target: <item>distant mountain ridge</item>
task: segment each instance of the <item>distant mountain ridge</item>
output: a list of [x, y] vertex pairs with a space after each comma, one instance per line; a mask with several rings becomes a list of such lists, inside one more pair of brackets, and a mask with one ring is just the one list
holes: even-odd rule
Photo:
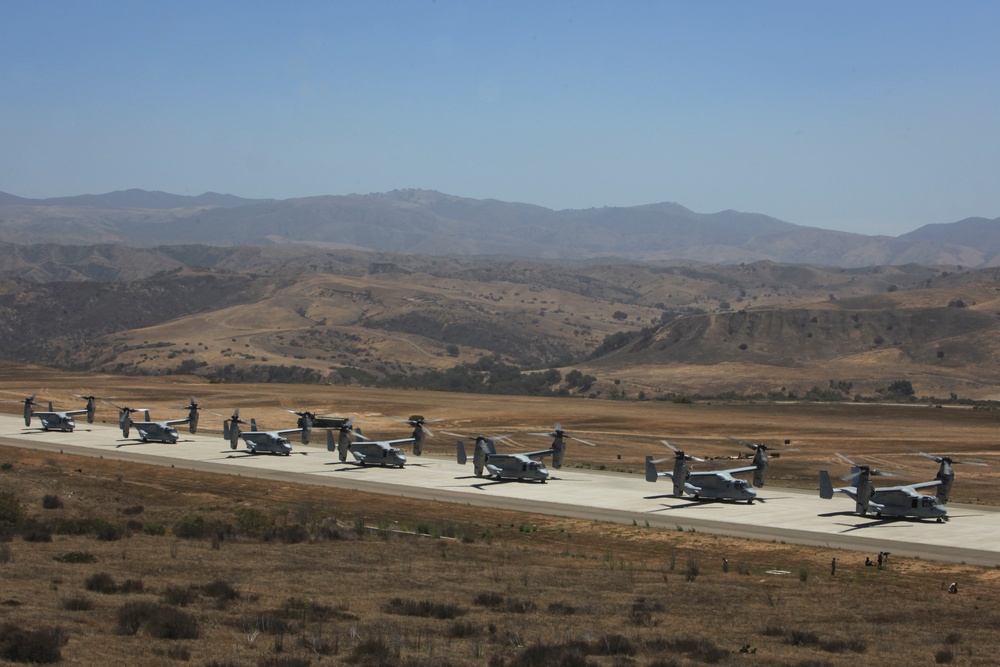
[[680, 259], [713, 263], [777, 262], [848, 267], [909, 264], [987, 267], [1000, 265], [1000, 219], [972, 218], [954, 223], [927, 225], [900, 237], [874, 236], [819, 229], [786, 222], [765, 215], [728, 210], [712, 214], [697, 213], [675, 203], [557, 211], [530, 204], [464, 198], [427, 190], [404, 190], [364, 195], [333, 195], [280, 200], [256, 200], [209, 192], [194, 197], [133, 189], [98, 195], [31, 200], [0, 192], [0, 240], [9, 242], [78, 244], [121, 243], [141, 246], [196, 243], [226, 246], [264, 244], [351, 248], [380, 252], [458, 256], [495, 255], [534, 258], [617, 257], [638, 260]]

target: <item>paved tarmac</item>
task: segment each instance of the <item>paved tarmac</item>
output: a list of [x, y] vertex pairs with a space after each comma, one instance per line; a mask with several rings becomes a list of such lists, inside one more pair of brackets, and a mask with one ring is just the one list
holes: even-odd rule
[[[879, 521], [850, 513], [855, 503], [842, 494], [829, 501], [802, 490], [767, 487], [759, 490], [757, 503], [697, 502], [671, 497], [669, 479], [651, 485], [640, 475], [591, 471], [566, 467], [553, 473], [549, 483], [499, 482], [474, 476], [471, 464], [462, 467], [443, 453], [454, 448], [454, 440], [442, 435], [425, 443], [424, 457], [409, 456], [409, 464], [403, 469], [342, 464], [335, 453], [317, 444], [305, 446], [296, 443], [291, 456], [253, 455], [231, 448], [218, 434], [190, 434], [181, 430], [181, 441], [173, 445], [125, 440], [117, 429], [107, 425], [80, 423], [74, 433], [42, 432], [36, 422], [28, 429], [20, 418], [0, 414], [0, 445], [32, 448], [233, 475], [251, 476], [285, 482], [323, 485], [384, 494], [569, 517], [687, 530], [871, 553], [888, 551], [897, 556], [992, 566], [1000, 565], [1000, 508], [950, 504], [948, 523], [910, 520]], [[572, 466], [572, 451], [566, 459]]]

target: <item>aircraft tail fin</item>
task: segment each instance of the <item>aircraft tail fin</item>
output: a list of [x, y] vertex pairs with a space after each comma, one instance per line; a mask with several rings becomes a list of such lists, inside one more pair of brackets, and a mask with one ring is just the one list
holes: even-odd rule
[[647, 455], [645, 459], [645, 477], [647, 482], [656, 482], [659, 476], [652, 456]]
[[149, 410], [145, 410], [144, 412], [145, 416], [145, 421], [149, 422], [150, 421], [151, 421], [150, 415], [150, 411]]
[[332, 430], [326, 430], [326, 436], [327, 450], [331, 452], [336, 451], [336, 442], [334, 438]]
[[457, 462], [462, 465], [465, 465], [467, 462], [467, 454], [462, 440], [457, 440]]
[[832, 482], [827, 470], [820, 470], [819, 474], [820, 476], [820, 497], [824, 499], [832, 499], [834, 494]]

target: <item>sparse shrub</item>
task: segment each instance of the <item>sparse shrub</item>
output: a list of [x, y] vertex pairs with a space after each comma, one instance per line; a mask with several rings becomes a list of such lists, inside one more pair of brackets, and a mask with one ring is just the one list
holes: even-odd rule
[[506, 667], [591, 667], [598, 664], [587, 657], [588, 646], [575, 643], [567, 644], [547, 644], [538, 643], [525, 647]]
[[[288, 656], [266, 656], [257, 661], [257, 667], [310, 667], [311, 663], [310, 659], [302, 657]], [[376, 664], [389, 664], [380, 662]]]
[[820, 641], [819, 636], [813, 631], [791, 630], [786, 637], [786, 642], [794, 646], [813, 645], [818, 645]]
[[121, 510], [123, 515], [128, 516], [132, 516], [140, 514], [144, 512], [144, 506], [140, 504], [135, 505], [127, 507]]
[[166, 534], [166, 527], [161, 524], [147, 524], [142, 527], [142, 532], [148, 535], [155, 536], [161, 536]]
[[368, 639], [357, 644], [349, 657], [348, 662], [352, 664], [376, 665], [391, 664], [392, 653], [390, 648], [386, 642], [380, 637]]
[[803, 567], [799, 571], [799, 580], [804, 583], [809, 579], [809, 573], [808, 569]]
[[630, 623], [640, 626], [653, 626], [655, 624], [652, 613], [665, 611], [665, 607], [662, 603], [656, 602], [649, 602], [643, 597], [639, 597], [633, 603], [628, 615]]
[[241, 535], [254, 538], [259, 538], [274, 528], [274, 520], [270, 517], [260, 510], [253, 508], [240, 508], [235, 513], [235, 528], [237, 535]]
[[535, 612], [537, 609], [537, 605], [534, 601], [528, 600], [508, 600], [504, 608], [506, 612], [522, 614]]
[[86, 590], [105, 594], [112, 594], [117, 593], [118, 587], [111, 575], [105, 572], [100, 572], [92, 575], [86, 579], [85, 584]]
[[573, 615], [576, 611], [575, 607], [559, 602], [555, 602], [548, 605], [548, 612], [552, 614], [561, 615]]
[[955, 655], [953, 650], [949, 647], [944, 647], [935, 651], [935, 664], [950, 664], [954, 659]]
[[121, 539], [126, 535], [126, 528], [120, 524], [103, 521], [101, 521], [95, 527], [96, 539], [104, 541], [117, 541]]
[[428, 617], [443, 619], [452, 619], [465, 614], [465, 610], [453, 604], [425, 601], [405, 600], [401, 598], [393, 598], [381, 608], [384, 613], [409, 616]]
[[63, 501], [56, 495], [52, 494], [47, 494], [43, 496], [42, 505], [44, 509], [60, 509], [64, 507]]
[[962, 634], [959, 632], [950, 632], [943, 640], [946, 645], [954, 645], [960, 643], [962, 639]]
[[23, 509], [15, 496], [9, 492], [0, 492], [0, 524], [17, 524], [23, 517]]
[[86, 518], [72, 519], [62, 518], [49, 521], [48, 523], [53, 533], [67, 535], [84, 535], [95, 531], [95, 527], [99, 520]]
[[474, 600], [474, 604], [490, 608], [496, 608], [502, 606], [505, 601], [505, 596], [499, 593], [492, 591], [487, 591], [478, 594]]
[[286, 544], [296, 544], [308, 541], [310, 537], [309, 531], [304, 525], [296, 523], [284, 527], [280, 532], [282, 541]]
[[38, 523], [32, 520], [26, 523], [21, 529], [21, 535], [23, 540], [27, 542], [43, 543], [52, 541], [52, 535], [50, 530], [47, 526]]
[[11, 623], [4, 623], [0, 628], [0, 658], [14, 662], [44, 664], [57, 662], [61, 660], [61, 648], [68, 640], [68, 634], [58, 626], [33, 630], [24, 630]]
[[630, 639], [622, 635], [616, 634], [597, 638], [594, 643], [593, 652], [599, 655], [616, 656], [633, 656], [637, 653], [637, 648]]
[[157, 605], [146, 622], [146, 632], [155, 638], [176, 640], [183, 639], [197, 639], [200, 635], [200, 630], [196, 618], [190, 614], [174, 607], [165, 607]]
[[141, 593], [144, 589], [144, 585], [141, 579], [128, 579], [119, 586], [118, 591], [123, 594], [134, 593]]
[[59, 562], [74, 564], [81, 564], [98, 562], [96, 556], [88, 552], [83, 552], [76, 551], [72, 552], [69, 552], [61, 556], [56, 556], [52, 558]]
[[177, 537], [187, 539], [198, 539], [206, 537], [208, 530], [204, 517], [197, 515], [187, 515], [177, 522], [173, 527], [173, 532]]
[[855, 639], [830, 639], [824, 640], [819, 643], [820, 648], [831, 653], [864, 653], [867, 649], [867, 643], [862, 639]]
[[142, 626], [150, 636], [161, 639], [197, 639], [201, 634], [195, 617], [177, 608], [146, 601], [127, 602], [119, 610], [117, 616], [119, 634], [132, 635]]
[[172, 586], [168, 586], [161, 595], [163, 602], [170, 605], [183, 607], [194, 602], [198, 597], [198, 593], [196, 589], [190, 587]]
[[695, 580], [700, 573], [700, 569], [697, 562], [694, 558], [689, 558], [687, 564], [685, 571], [685, 577], [686, 581], [691, 582]]
[[249, 625], [250, 629], [254, 629], [266, 634], [273, 635], [279, 635], [288, 634], [291, 629], [288, 622], [274, 612], [263, 612], [256, 615], [253, 620]]
[[13, 464], [9, 462], [5, 462], [2, 464], [0, 464], [0, 470], [5, 471], [9, 471], [13, 469]]
[[8, 563], [12, 561], [13, 555], [9, 545], [5, 544], [0, 544], [0, 564]]
[[456, 621], [450, 625], [447, 632], [447, 636], [453, 638], [464, 638], [473, 637], [477, 635], [479, 631], [479, 627], [474, 623], [463, 621]]
[[62, 600], [61, 606], [64, 610], [71, 611], [89, 611], [93, 609], [95, 605], [89, 598], [81, 594]]
[[219, 579], [202, 586], [202, 591], [206, 596], [220, 599], [233, 600], [237, 600], [241, 598], [241, 594], [226, 581]]

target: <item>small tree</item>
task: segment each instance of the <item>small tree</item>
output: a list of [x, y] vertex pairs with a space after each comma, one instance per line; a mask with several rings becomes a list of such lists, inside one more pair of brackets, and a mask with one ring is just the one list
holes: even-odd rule
[[915, 391], [910, 381], [906, 380], [898, 380], [891, 383], [888, 387], [887, 392], [893, 395], [903, 397], [910, 397], [915, 395]]

